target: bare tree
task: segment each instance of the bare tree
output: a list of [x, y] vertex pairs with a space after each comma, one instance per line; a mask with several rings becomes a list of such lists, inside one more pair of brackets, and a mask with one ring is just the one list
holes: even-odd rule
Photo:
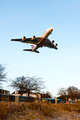
[[5, 66], [4, 66], [0, 64], [0, 88], [2, 84], [2, 82], [6, 82], [6, 77], [7, 73], [4, 73], [5, 69]]
[[65, 88], [61, 88], [60, 90], [59, 88], [58, 95], [63, 96], [67, 95], [66, 94], [66, 89]]
[[60, 88], [58, 91], [58, 95], [61, 95], [57, 98], [59, 99], [63, 99], [66, 100], [67, 98], [67, 92], [65, 88]]
[[75, 98], [77, 99], [77, 103], [79, 98], [80, 100], [80, 90], [76, 90], [78, 91], [75, 91]]
[[38, 92], [44, 88], [44, 81], [41, 80], [41, 78], [35, 77], [27, 77], [21, 76], [23, 77], [17, 77], [14, 81], [13, 79], [10, 85], [11, 87], [15, 88], [21, 92], [21, 95], [23, 91], [27, 92], [28, 94], [28, 101], [29, 103], [29, 99], [30, 91], [37, 91], [35, 92], [39, 91]]
[[79, 88], [72, 86], [71, 86], [66, 89], [63, 88], [59, 89], [58, 95], [61, 95], [57, 98], [64, 99], [66, 99], [64, 100], [71, 98], [73, 101], [76, 97], [77, 101], [78, 101], [80, 94], [80, 90], [77, 89]]
[[78, 88], [73, 86], [71, 86], [67, 88], [67, 92], [70, 99], [71, 98], [73, 101], [78, 95]]

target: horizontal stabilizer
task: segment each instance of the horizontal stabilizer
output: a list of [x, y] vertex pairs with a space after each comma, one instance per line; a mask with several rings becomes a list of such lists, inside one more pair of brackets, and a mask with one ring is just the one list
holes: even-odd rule
[[23, 51], [29, 51], [38, 53], [40, 52], [36, 50], [32, 51], [32, 49], [23, 49]]
[[21, 41], [23, 39], [19, 38], [21, 39], [11, 39], [11, 41]]

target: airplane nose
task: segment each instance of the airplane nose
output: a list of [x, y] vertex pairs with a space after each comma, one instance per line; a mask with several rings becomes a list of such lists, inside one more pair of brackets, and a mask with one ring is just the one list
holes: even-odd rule
[[53, 27], [51, 30], [52, 33], [53, 29]]
[[52, 29], [53, 29], [53, 27], [49, 27]]
[[53, 28], [51, 28], [51, 33], [53, 30]]
[[52, 30], [53, 32], [53, 27]]

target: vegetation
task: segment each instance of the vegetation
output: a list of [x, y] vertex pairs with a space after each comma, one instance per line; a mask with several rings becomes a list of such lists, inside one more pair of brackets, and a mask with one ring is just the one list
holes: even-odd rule
[[[80, 120], [80, 103], [68, 104], [53, 104], [45, 102], [43, 103], [29, 103], [29, 99], [30, 91], [34, 91], [38, 92], [44, 88], [44, 82], [40, 79], [42, 78], [32, 77], [27, 77], [21, 76], [23, 77], [17, 77], [14, 81], [13, 79], [10, 85], [10, 86], [20, 91], [21, 95], [23, 94], [23, 90], [24, 91], [28, 93], [28, 102], [24, 103], [20, 102], [0, 102], [0, 120], [59, 120], [57, 119], [66, 120]], [[66, 100], [69, 98], [71, 98], [73, 101], [76, 98], [78, 101], [80, 94], [80, 90], [77, 89], [79, 88], [72, 86], [71, 86], [66, 89], [62, 88], [59, 90], [58, 95], [61, 95], [58, 98]], [[4, 73], [5, 71], [5, 66], [2, 66], [0, 63], [0, 85], [2, 85], [2, 82], [6, 82], [6, 73]], [[51, 97], [51, 95], [48, 91], [45, 95], [44, 93], [42, 97], [48, 97], [50, 95]]]
[[24, 90], [27, 94], [28, 92], [28, 101], [29, 103], [29, 99], [30, 91], [37, 91], [35, 92], [42, 90], [44, 87], [44, 82], [40, 79], [42, 78], [32, 77], [27, 77], [21, 76], [23, 77], [19, 77], [14, 80], [13, 79], [10, 85], [11, 87], [15, 88], [20, 91], [21, 95], [22, 94]]
[[13, 103], [9, 102], [0, 102], [0, 120], [56, 120], [54, 119], [59, 120], [57, 119], [66, 120], [80, 120], [80, 103], [72, 104], [58, 104], [42, 103], [21, 103], [11, 102]]
[[0, 64], [0, 87], [2, 87], [1, 84], [2, 86], [2, 82], [6, 82], [6, 77], [7, 73], [3, 73], [5, 72], [5, 66], [4, 66]]
[[61, 95], [57, 98], [60, 99], [68, 100], [69, 98], [73, 100], [77, 99], [77, 102], [80, 96], [80, 91], [77, 87], [71, 86], [66, 89], [64, 88], [59, 89], [58, 94], [59, 95]]

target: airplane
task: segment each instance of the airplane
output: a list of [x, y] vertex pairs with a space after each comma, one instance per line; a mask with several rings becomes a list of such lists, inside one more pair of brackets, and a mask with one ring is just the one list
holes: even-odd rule
[[17, 41], [25, 43], [35, 44], [30, 46], [32, 46], [32, 49], [23, 49], [23, 51], [29, 51], [39, 53], [39, 51], [37, 51], [37, 49], [44, 46], [45, 47], [53, 48], [57, 50], [58, 49], [57, 46], [59, 44], [53, 44], [54, 42], [54, 40], [50, 41], [48, 38], [48, 36], [52, 33], [53, 29], [52, 27], [49, 28], [45, 31], [41, 37], [37, 37], [33, 36], [32, 38], [27, 38], [24, 36], [23, 38], [15, 39], [11, 39], [11, 41]]

